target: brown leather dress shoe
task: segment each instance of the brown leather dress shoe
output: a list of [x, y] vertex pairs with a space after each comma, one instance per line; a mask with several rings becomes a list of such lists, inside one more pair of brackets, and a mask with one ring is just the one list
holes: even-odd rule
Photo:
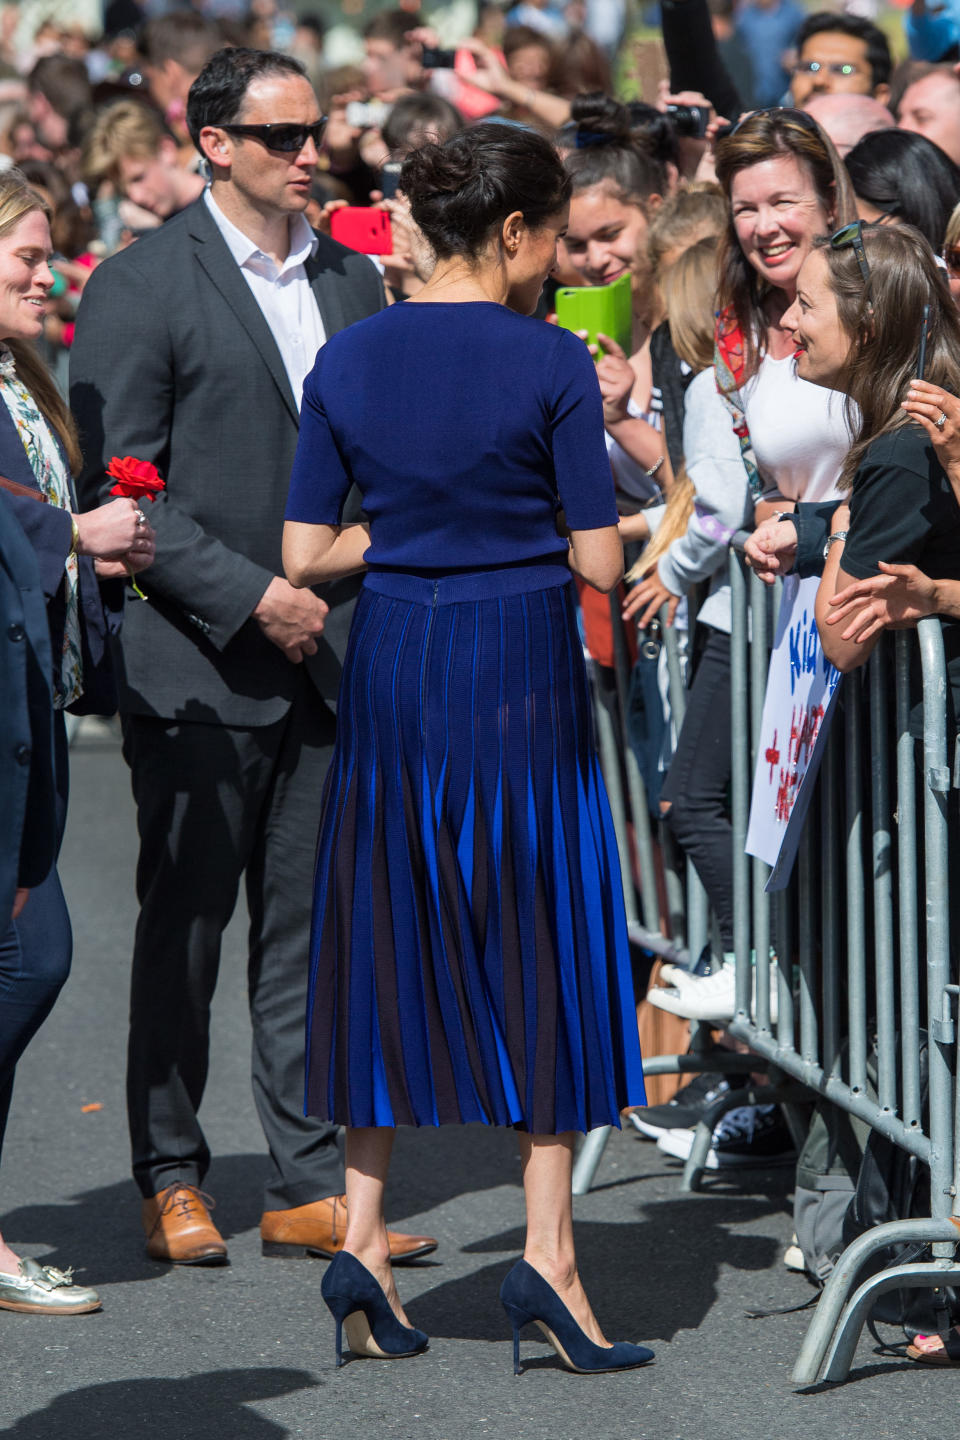
[[[331, 1259], [343, 1249], [347, 1218], [346, 1195], [332, 1196], [303, 1206], [263, 1213], [260, 1229], [263, 1256], [293, 1258], [316, 1257]], [[409, 1235], [388, 1230], [391, 1263], [400, 1263], [432, 1253], [437, 1247], [437, 1240], [431, 1237]]]
[[212, 1198], [191, 1184], [176, 1182], [161, 1190], [155, 1197], [143, 1199], [142, 1218], [147, 1238], [147, 1253], [151, 1258], [175, 1264], [220, 1265], [227, 1263], [227, 1247], [212, 1221], [208, 1209], [214, 1205]]

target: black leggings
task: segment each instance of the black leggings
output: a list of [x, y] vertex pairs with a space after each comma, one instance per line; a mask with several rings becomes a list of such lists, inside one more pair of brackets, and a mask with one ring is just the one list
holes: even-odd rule
[[679, 844], [693, 864], [705, 888], [718, 923], [724, 951], [733, 950], [733, 848], [728, 796], [731, 771], [731, 711], [730, 636], [710, 627], [703, 627], [707, 636], [687, 696], [687, 706], [674, 755], [662, 791], [662, 801], [671, 805], [667, 820]]

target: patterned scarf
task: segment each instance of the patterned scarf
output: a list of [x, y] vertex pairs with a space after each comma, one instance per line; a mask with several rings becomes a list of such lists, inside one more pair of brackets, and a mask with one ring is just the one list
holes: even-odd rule
[[[14, 357], [8, 349], [0, 346], [0, 394], [15, 424], [40, 491], [46, 501], [57, 508], [72, 511], [75, 507], [69, 470], [54, 434], [30, 393], [16, 374]], [[65, 622], [59, 679], [54, 696], [55, 708], [64, 709], [78, 699], [83, 691], [80, 617], [79, 610], [79, 563], [76, 555], [71, 552], [65, 561]]]
[[745, 348], [743, 334], [731, 310], [717, 313], [716, 321], [714, 362], [717, 389], [732, 417], [734, 432], [738, 438], [751, 494], [755, 504], [762, 496], [765, 486], [760, 476], [750, 437], [740, 390], [742, 385], [745, 363]]

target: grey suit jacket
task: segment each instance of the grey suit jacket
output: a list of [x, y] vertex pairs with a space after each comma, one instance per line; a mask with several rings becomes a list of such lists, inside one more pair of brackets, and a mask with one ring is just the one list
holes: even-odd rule
[[[103, 473], [112, 456], [130, 455], [155, 463], [167, 483], [166, 492], [148, 509], [157, 533], [157, 561], [140, 579], [150, 603], [128, 597], [118, 657], [122, 711], [243, 726], [271, 724], [285, 714], [298, 681], [297, 670], [249, 617], [273, 576], [280, 574], [283, 515], [298, 432], [298, 412], [278, 348], [248, 285], [201, 198], [156, 232], [103, 263], [90, 277], [79, 310], [70, 367], [70, 403], [81, 433], [85, 465], [78, 484], [82, 509], [101, 503], [112, 483]], [[370, 260], [322, 236], [307, 269], [327, 336], [385, 307], [382, 280]], [[307, 666], [322, 696], [335, 700], [343, 649], [358, 581], [350, 579], [318, 590], [332, 607], [323, 638]]]

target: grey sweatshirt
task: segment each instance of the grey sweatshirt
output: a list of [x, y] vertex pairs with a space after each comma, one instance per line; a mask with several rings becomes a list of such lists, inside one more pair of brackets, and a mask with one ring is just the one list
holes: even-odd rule
[[[729, 634], [731, 624], [728, 573], [728, 546], [732, 535], [742, 528], [753, 529], [753, 504], [738, 439], [733, 432], [730, 414], [716, 389], [715, 371], [711, 368], [697, 375], [686, 390], [683, 432], [683, 445], [686, 469], [695, 490], [694, 510], [685, 534], [677, 538], [657, 563], [660, 580], [673, 594], [685, 595], [694, 585], [710, 577], [709, 594], [699, 612], [700, 621]], [[645, 510], [653, 534], [660, 525], [666, 506]]]

